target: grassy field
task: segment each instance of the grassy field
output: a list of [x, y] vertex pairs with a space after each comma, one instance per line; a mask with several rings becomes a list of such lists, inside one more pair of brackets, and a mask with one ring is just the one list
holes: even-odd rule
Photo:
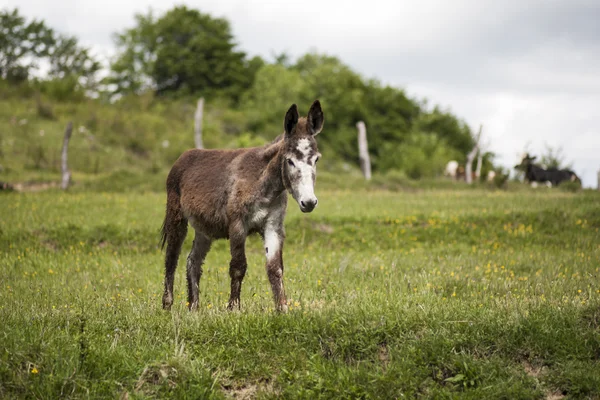
[[[600, 398], [600, 192], [569, 193], [553, 190], [510, 192], [482, 190], [416, 190], [405, 192], [330, 189], [318, 190], [319, 206], [311, 215], [302, 215], [292, 201], [286, 221], [285, 282], [291, 311], [283, 315], [275, 314], [258, 236], [248, 243], [249, 268], [242, 291], [242, 312], [225, 311], [229, 288], [227, 241], [217, 242], [208, 256], [201, 284], [201, 310], [190, 314], [186, 307], [184, 254], [175, 278], [176, 300], [172, 313], [161, 310], [163, 259], [157, 246], [165, 199], [162, 193], [45, 192], [0, 194], [0, 398], [405, 398]], [[193, 235], [189, 234], [183, 252], [188, 253]]]

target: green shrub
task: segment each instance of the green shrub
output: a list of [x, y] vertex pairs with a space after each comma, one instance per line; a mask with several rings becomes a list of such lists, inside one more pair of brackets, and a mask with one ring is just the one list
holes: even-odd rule
[[577, 192], [581, 190], [582, 190], [582, 186], [580, 182], [574, 181], [567, 181], [560, 183], [558, 186], [561, 190], [569, 192]]

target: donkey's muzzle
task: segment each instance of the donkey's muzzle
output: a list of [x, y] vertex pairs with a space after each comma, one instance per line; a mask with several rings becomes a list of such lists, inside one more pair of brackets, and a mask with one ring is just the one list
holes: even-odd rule
[[314, 200], [304, 200], [300, 201], [300, 208], [302, 212], [307, 213], [312, 212], [316, 206], [318, 202], [319, 201], [315, 198]]

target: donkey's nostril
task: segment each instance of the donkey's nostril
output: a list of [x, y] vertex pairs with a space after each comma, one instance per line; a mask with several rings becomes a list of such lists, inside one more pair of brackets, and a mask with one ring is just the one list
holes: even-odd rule
[[316, 207], [317, 201], [316, 199], [309, 199], [311, 200], [306, 200], [300, 201], [300, 206], [303, 212], [310, 212]]

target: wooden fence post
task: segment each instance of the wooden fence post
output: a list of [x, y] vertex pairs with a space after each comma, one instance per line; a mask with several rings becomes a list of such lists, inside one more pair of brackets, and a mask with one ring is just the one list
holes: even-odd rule
[[62, 174], [61, 189], [66, 190], [71, 182], [71, 174], [68, 168], [68, 147], [69, 141], [71, 137], [72, 131], [72, 120], [67, 125], [65, 131], [62, 150], [61, 159], [61, 170]]
[[475, 145], [471, 151], [467, 154], [467, 158], [466, 162], [465, 171], [466, 176], [465, 177], [467, 184], [472, 184], [472, 164], [475, 157], [479, 150], [479, 144], [482, 131], [482, 125], [480, 125], [478, 133], [475, 139]]
[[203, 149], [202, 130], [203, 109], [204, 103], [204, 98], [200, 98], [197, 104], [197, 108], [195, 114], [195, 146], [199, 149]]
[[358, 139], [359, 159], [360, 167], [363, 174], [366, 180], [371, 180], [371, 165], [368, 150], [366, 127], [365, 123], [363, 121], [359, 121], [356, 125], [358, 130]]
[[477, 181], [480, 181], [481, 175], [482, 163], [483, 155], [480, 147], [479, 149], [477, 159], [477, 163], [475, 171], [475, 177]]

